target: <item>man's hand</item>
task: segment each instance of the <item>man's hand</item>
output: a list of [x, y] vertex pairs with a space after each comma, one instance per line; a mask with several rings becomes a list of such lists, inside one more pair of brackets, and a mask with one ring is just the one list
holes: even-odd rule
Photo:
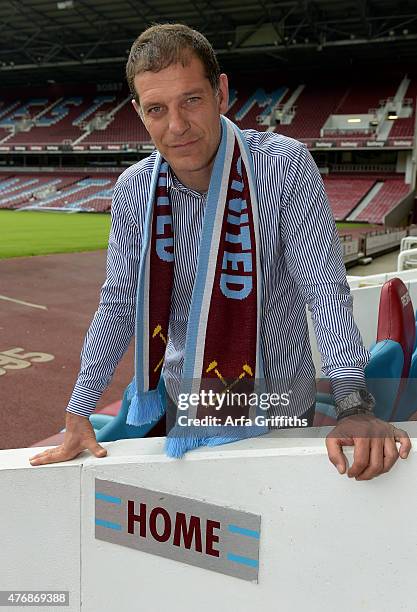
[[30, 463], [34, 466], [66, 461], [70, 460], [76, 457], [87, 448], [95, 457], [105, 457], [107, 454], [107, 450], [97, 443], [94, 429], [88, 418], [75, 415], [71, 413], [66, 413], [66, 430], [64, 436], [64, 440], [62, 444], [33, 456], [29, 459]]
[[[406, 431], [396, 428], [391, 424], [370, 415], [360, 415], [342, 418], [326, 438], [326, 443], [329, 459], [342, 475], [346, 472], [347, 460], [342, 450], [342, 446], [354, 446], [354, 461], [347, 473], [349, 477], [353, 477], [357, 480], [369, 480], [390, 470], [400, 455], [403, 460], [407, 458], [411, 448], [411, 441]], [[400, 442], [400, 449], [398, 453], [396, 442]]]

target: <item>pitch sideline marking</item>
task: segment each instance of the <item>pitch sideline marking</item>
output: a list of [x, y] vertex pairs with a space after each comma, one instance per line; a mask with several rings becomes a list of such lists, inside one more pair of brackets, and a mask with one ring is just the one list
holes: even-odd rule
[[47, 310], [47, 307], [42, 305], [35, 304], [15, 299], [2, 295], [0, 295], [0, 299], [3, 300], [12, 302], [30, 307], [40, 309]]

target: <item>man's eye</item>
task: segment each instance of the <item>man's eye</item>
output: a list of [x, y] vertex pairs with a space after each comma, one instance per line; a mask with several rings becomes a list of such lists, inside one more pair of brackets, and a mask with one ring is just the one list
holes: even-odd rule
[[187, 102], [191, 104], [198, 102], [201, 98], [197, 96], [193, 96], [195, 97], [191, 97], [187, 99]]
[[148, 109], [147, 114], [157, 114], [161, 111], [161, 107], [160, 106], [156, 106]]

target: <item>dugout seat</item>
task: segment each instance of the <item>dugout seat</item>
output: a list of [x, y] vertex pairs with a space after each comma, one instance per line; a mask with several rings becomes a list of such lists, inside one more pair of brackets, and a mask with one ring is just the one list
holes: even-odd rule
[[400, 399], [396, 416], [397, 421], [412, 420], [417, 420], [417, 309], [415, 314], [416, 318], [416, 338], [410, 366], [409, 374], [406, 387]]
[[[409, 404], [406, 400], [405, 389], [409, 387], [407, 383], [409, 377], [415, 370], [411, 371], [412, 365], [417, 369], [417, 355], [412, 354], [416, 343], [416, 322], [411, 299], [406, 286], [399, 278], [393, 278], [386, 282], [381, 289], [378, 317], [377, 337], [376, 342], [370, 349], [371, 357], [365, 371], [367, 386], [376, 399], [376, 415], [385, 421], [405, 420], [413, 410], [405, 407]], [[329, 425], [336, 422], [333, 401], [330, 395], [318, 394], [316, 405], [317, 418], [314, 424]], [[404, 400], [400, 400], [404, 394]]]
[[[124, 393], [120, 409], [116, 416], [102, 426], [98, 423], [96, 423], [94, 414], [90, 416], [90, 421], [96, 431], [96, 436], [97, 442], [106, 442], [115, 441], [121, 439], [142, 438], [147, 436], [150, 431], [157, 426], [161, 419], [157, 419], [154, 421], [138, 427], [126, 424], [126, 420], [130, 403], [128, 399], [128, 387]], [[165, 387], [161, 378], [159, 385], [160, 392], [164, 397], [165, 391]], [[97, 430], [96, 425], [99, 427]]]

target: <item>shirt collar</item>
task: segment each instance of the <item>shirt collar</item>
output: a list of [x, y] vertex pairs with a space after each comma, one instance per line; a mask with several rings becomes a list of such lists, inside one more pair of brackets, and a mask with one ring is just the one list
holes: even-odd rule
[[167, 180], [167, 186], [168, 192], [170, 189], [174, 189], [195, 197], [201, 198], [202, 197], [206, 198], [207, 193], [201, 193], [193, 189], [187, 187], [181, 183], [175, 174], [168, 165]]

